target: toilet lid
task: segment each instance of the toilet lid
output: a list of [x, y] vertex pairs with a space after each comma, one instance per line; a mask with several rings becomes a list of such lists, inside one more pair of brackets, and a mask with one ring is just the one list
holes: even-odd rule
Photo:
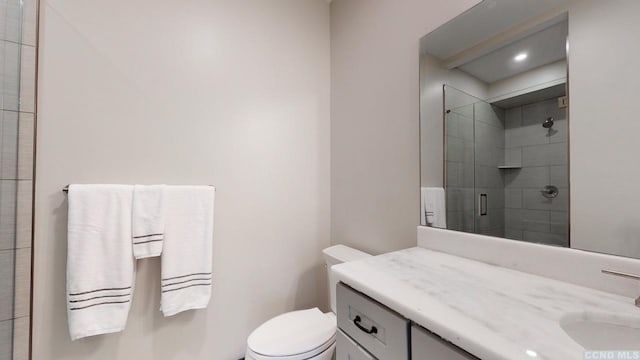
[[327, 316], [317, 308], [291, 312], [280, 315], [266, 322], [255, 330], [249, 337], [247, 343], [248, 347], [255, 352], [267, 356], [289, 356], [309, 352], [321, 346], [327, 342], [335, 335], [336, 329], [336, 322], [334, 317]]

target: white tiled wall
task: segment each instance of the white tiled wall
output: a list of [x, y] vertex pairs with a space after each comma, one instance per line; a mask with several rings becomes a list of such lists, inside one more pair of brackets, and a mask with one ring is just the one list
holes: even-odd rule
[[33, 156], [35, 112], [36, 34], [37, 0], [0, 0], [0, 359], [24, 360], [28, 358], [29, 348], [29, 326], [31, 259], [31, 237]]

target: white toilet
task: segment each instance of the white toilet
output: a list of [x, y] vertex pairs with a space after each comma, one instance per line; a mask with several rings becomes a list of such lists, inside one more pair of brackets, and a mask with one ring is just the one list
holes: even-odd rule
[[[331, 360], [335, 350], [336, 320], [336, 309], [335, 302], [336, 282], [329, 276], [329, 289], [332, 313], [322, 313], [318, 308], [289, 312], [275, 317], [269, 320], [252, 332], [247, 341], [245, 360]], [[371, 255], [342, 245], [336, 245], [323, 250], [328, 273], [332, 265], [364, 258]]]

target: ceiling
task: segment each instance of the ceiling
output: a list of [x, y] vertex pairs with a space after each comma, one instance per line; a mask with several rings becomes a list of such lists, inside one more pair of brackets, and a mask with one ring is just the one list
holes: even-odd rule
[[532, 92], [491, 103], [504, 109], [508, 109], [519, 106], [530, 104], [544, 100], [561, 97], [566, 95], [566, 84], [560, 84]]
[[451, 57], [485, 40], [529, 19], [538, 17], [568, 2], [568, 0], [485, 0], [479, 4], [435, 30], [421, 39], [421, 50], [441, 60]]
[[[458, 68], [489, 84], [541, 66], [555, 62], [566, 58], [566, 40], [568, 33], [568, 20], [561, 22], [479, 57], [459, 66]], [[526, 53], [528, 58], [519, 62], [514, 60], [515, 55]]]

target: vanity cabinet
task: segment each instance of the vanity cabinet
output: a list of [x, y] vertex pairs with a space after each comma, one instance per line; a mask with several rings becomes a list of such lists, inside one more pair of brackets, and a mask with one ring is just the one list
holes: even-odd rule
[[477, 358], [467, 353], [463, 350], [458, 348], [454, 345], [446, 341], [434, 334], [418, 326], [414, 325], [411, 328], [411, 360], [473, 360]]
[[[391, 310], [343, 284], [339, 283], [337, 287], [337, 324], [341, 331], [356, 342], [362, 348], [376, 359], [381, 360], [400, 360], [409, 358], [409, 321]], [[342, 352], [338, 351], [338, 360], [345, 359], [340, 357]]]
[[465, 360], [478, 359], [416, 325], [412, 325], [410, 320], [403, 317], [387, 307], [339, 282], [336, 290], [338, 331], [336, 337], [336, 360], [402, 360], [406, 359], [419, 360]]

